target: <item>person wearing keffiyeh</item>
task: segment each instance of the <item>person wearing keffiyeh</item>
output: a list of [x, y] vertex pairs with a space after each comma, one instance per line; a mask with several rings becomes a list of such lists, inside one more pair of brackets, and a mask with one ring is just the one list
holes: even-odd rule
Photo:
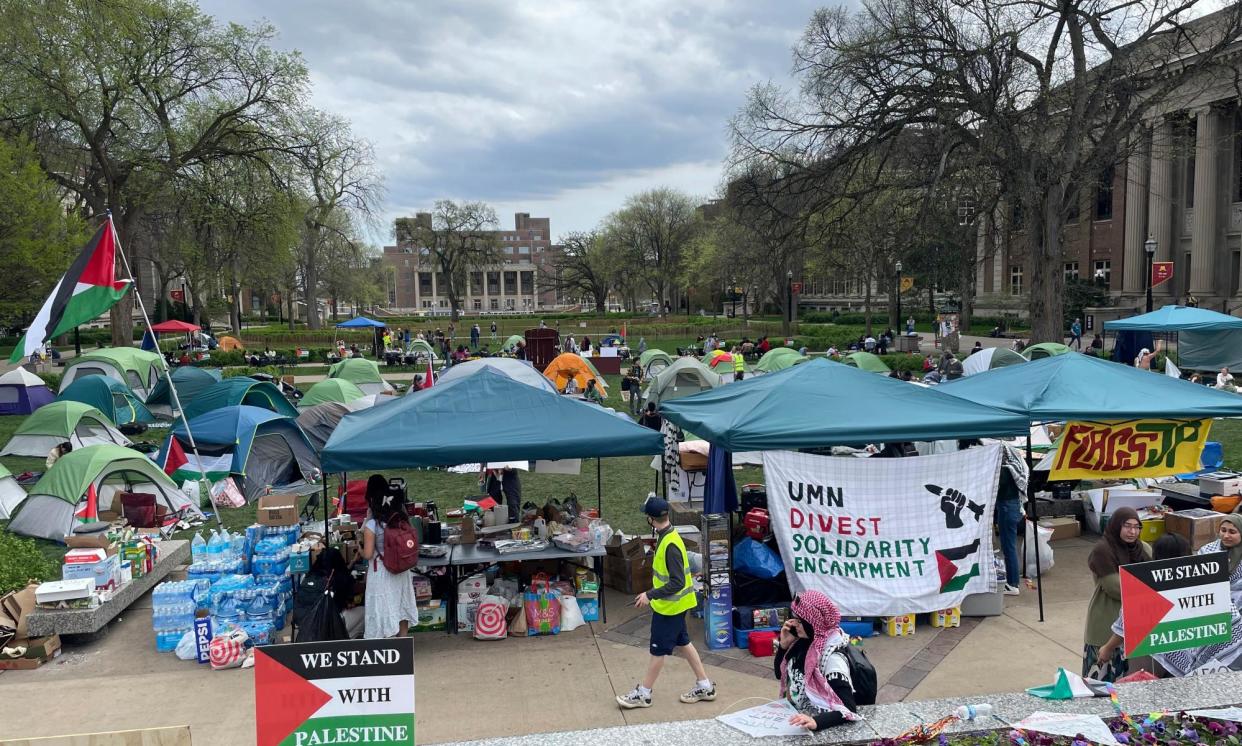
[[781, 683], [781, 693], [799, 712], [789, 722], [813, 731], [858, 719], [849, 663], [843, 651], [851, 642], [840, 626], [840, 613], [835, 604], [821, 592], [809, 590], [798, 594], [791, 604], [792, 617], [781, 628], [774, 664], [775, 672]]

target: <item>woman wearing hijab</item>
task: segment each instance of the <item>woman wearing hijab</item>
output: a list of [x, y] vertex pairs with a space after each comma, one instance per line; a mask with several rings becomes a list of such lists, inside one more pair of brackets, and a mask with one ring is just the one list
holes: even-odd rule
[[849, 637], [840, 629], [840, 614], [834, 603], [822, 593], [811, 590], [797, 594], [791, 605], [792, 617], [782, 626], [774, 663], [775, 672], [781, 683], [781, 693], [799, 712], [789, 720], [790, 724], [814, 731], [857, 719], [855, 699], [845, 647], [849, 645]]
[[1126, 673], [1129, 667], [1120, 649], [1115, 649], [1108, 661], [1098, 662], [1100, 648], [1110, 640], [1112, 633], [1111, 626], [1121, 612], [1120, 566], [1150, 559], [1151, 549], [1139, 540], [1142, 524], [1134, 508], [1119, 508], [1109, 516], [1104, 535], [1094, 546], [1088, 558], [1088, 565], [1095, 579], [1095, 590], [1089, 603], [1086, 620], [1084, 653], [1082, 676], [1111, 682]]
[[1196, 554], [1205, 554], [1213, 552], [1226, 551], [1228, 555], [1228, 561], [1230, 580], [1231, 596], [1235, 606], [1242, 606], [1242, 514], [1226, 514], [1223, 521], [1218, 530], [1218, 539], [1202, 547]]

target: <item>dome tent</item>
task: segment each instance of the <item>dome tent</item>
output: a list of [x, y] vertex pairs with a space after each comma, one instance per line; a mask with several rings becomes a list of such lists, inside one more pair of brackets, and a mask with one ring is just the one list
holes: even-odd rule
[[512, 353], [516, 349], [519, 342], [524, 342], [524, 336], [515, 334], [510, 336], [506, 339], [501, 347], [502, 352]]
[[229, 406], [244, 405], [264, 408], [283, 416], [296, 418], [297, 410], [284, 396], [276, 385], [270, 382], [257, 380], [246, 376], [226, 378], [206, 389], [188, 402], [183, 401], [186, 419], [191, 419], [211, 411]]
[[0, 376], [0, 415], [27, 415], [54, 400], [54, 396], [43, 380], [24, 368], [19, 367]]
[[799, 363], [805, 362], [810, 359], [791, 347], [777, 347], [770, 350], [762, 355], [755, 367], [756, 372], [770, 373], [780, 371]]
[[94, 407], [106, 415], [117, 426], [138, 423], [146, 424], [154, 422], [155, 418], [145, 404], [139, 400], [128, 387], [112, 378], [105, 376], [88, 376], [79, 379], [63, 390], [57, 398], [63, 401], [77, 401]]
[[430, 343], [424, 340], [416, 339], [411, 341], [406, 354], [413, 356], [416, 360], [422, 359], [434, 362], [439, 359]]
[[0, 456], [17, 456], [46, 457], [52, 448], [68, 441], [75, 450], [88, 446], [102, 444], [130, 445], [130, 441], [114, 427], [107, 417], [96, 408], [77, 401], [56, 401], [37, 410], [23, 421], [9, 441], [0, 452]]
[[721, 385], [720, 377], [697, 358], [691, 357], [682, 357], [655, 375], [644, 394], [645, 401], [658, 404], [715, 388]]
[[437, 385], [477, 373], [485, 369], [490, 369], [513, 380], [554, 393], [558, 393], [552, 382], [529, 363], [511, 358], [482, 358], [455, 365], [447, 369], [436, 381]]
[[[231, 459], [229, 470], [248, 501], [254, 501], [268, 485], [282, 488], [299, 485], [319, 469], [319, 461], [312, 444], [293, 419], [262, 408], [245, 405], [233, 405], [210, 411], [191, 420], [190, 425], [199, 454], [205, 465], [226, 455]], [[158, 463], [165, 463], [171, 438], [177, 438], [188, 458], [192, 454], [185, 423], [180, 422], [175, 425], [158, 458]]]
[[393, 387], [381, 378], [377, 363], [363, 358], [349, 358], [334, 364], [329, 368], [328, 377], [344, 379], [352, 383], [360, 389], [364, 395], [375, 394], [393, 391]]
[[1054, 342], [1048, 342], [1031, 345], [1023, 349], [1021, 356], [1030, 361], [1063, 355], [1071, 351], [1069, 347], [1063, 344]]
[[321, 451], [343, 417], [350, 413], [350, 409], [343, 403], [332, 401], [326, 401], [301, 410], [296, 422], [317, 452]]
[[845, 365], [853, 367], [869, 372], [884, 374], [891, 372], [891, 369], [885, 364], [881, 358], [871, 353], [865, 352], [856, 352], [846, 355], [842, 361]]
[[999, 347], [991, 347], [982, 349], [969, 355], [963, 363], [963, 376], [967, 377], [993, 369], [1028, 362], [1023, 356], [1007, 348]]
[[299, 409], [303, 410], [327, 402], [333, 402], [346, 405], [366, 395], [355, 385], [347, 380], [339, 378], [330, 378], [318, 382], [311, 386], [299, 403]]
[[575, 382], [579, 393], [585, 392], [589, 381], [594, 380], [601, 396], [607, 397], [607, 385], [603, 378], [586, 359], [574, 353], [562, 353], [552, 360], [542, 373], [551, 381], [558, 391], [563, 393], [571, 380]]
[[115, 495], [125, 491], [155, 494], [158, 505], [162, 505], [171, 513], [184, 510], [199, 517], [203, 516], [187, 495], [152, 461], [136, 451], [118, 445], [92, 445], [69, 453], [60, 458], [32, 488], [29, 495], [17, 508], [8, 527], [10, 531], [22, 535], [59, 541], [72, 532], [76, 523], [75, 512], [94, 487], [99, 511], [121, 507], [113, 502]]
[[662, 350], [653, 348], [645, 351], [639, 356], [639, 365], [643, 371], [643, 374], [649, 378], [655, 375], [665, 368], [673, 364], [673, 358], [667, 353]]
[[0, 520], [8, 520], [16, 510], [18, 506], [27, 496], [25, 491], [4, 465], [0, 463]]
[[[182, 405], [186, 405], [195, 397], [222, 379], [220, 371], [215, 369], [209, 369], [190, 366], [181, 366], [174, 369], [171, 374], [172, 383], [176, 386], [177, 393]], [[161, 375], [145, 401], [146, 406], [156, 416], [171, 418], [174, 416], [174, 403], [168, 377]]]
[[58, 390], [63, 391], [78, 378], [93, 375], [105, 375], [123, 383], [144, 403], [157, 380], [161, 369], [159, 354], [131, 347], [98, 349], [74, 358], [68, 362]]

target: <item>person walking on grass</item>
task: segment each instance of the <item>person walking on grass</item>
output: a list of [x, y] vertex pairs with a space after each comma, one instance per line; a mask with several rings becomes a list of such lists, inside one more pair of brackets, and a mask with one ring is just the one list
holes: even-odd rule
[[636, 596], [635, 607], [651, 606], [652, 612], [648, 668], [642, 682], [627, 694], [615, 698], [622, 709], [646, 708], [652, 705], [652, 691], [669, 655], [677, 654], [687, 661], [696, 678], [695, 686], [680, 696], [680, 701], [687, 704], [716, 700], [715, 684], [708, 679], [704, 666], [689, 637], [686, 624], [686, 613], [698, 605], [693, 587], [685, 545], [669, 520], [669, 502], [650, 495], [641, 507], [649, 524], [657, 534], [658, 541], [653, 560], [653, 590]]

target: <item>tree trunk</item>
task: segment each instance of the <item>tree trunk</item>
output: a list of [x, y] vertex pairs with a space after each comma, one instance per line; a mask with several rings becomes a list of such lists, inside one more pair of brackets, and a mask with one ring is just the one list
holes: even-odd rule
[[1031, 324], [1031, 342], [1062, 342], [1064, 326], [1062, 302], [1064, 277], [1061, 268], [1061, 239], [1064, 217], [1061, 207], [1063, 187], [1053, 186], [1045, 196], [1040, 210], [1031, 212], [1040, 216], [1041, 222], [1038, 230], [1031, 231], [1032, 244], [1029, 249], [1026, 269], [1031, 277], [1028, 307]]
[[928, 308], [929, 312], [933, 318], [936, 316], [935, 299], [934, 294], [934, 283], [929, 282], [928, 289]]
[[[305, 284], [303, 293], [307, 311], [307, 328], [311, 330], [319, 330], [321, 326], [321, 321], [318, 310], [317, 301], [317, 293], [319, 285], [317, 259], [313, 246], [308, 246], [303, 255], [305, 259], [303, 273]], [[317, 240], [317, 233], [311, 233], [306, 240], [313, 242]]]
[[959, 327], [964, 333], [968, 333], [972, 324], [973, 309], [975, 297], [975, 267], [973, 263], [967, 262], [962, 267], [960, 312], [959, 319]]
[[864, 279], [864, 308], [865, 330], [866, 335], [870, 336], [872, 333], [872, 287], [870, 278]]
[[295, 312], [295, 294], [292, 288], [285, 293], [287, 317], [288, 321], [288, 327], [290, 331], [296, 331]]

